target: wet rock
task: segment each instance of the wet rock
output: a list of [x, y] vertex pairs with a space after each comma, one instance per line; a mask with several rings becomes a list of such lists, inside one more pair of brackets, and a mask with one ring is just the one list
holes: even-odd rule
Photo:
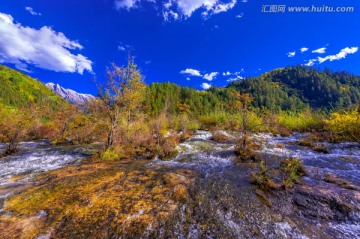
[[[8, 226], [7, 234], [14, 233], [15, 237], [29, 236], [25, 238], [36, 238], [32, 235], [52, 230], [51, 238], [113, 238], [149, 238], [152, 233], [160, 233], [166, 221], [171, 219], [181, 206], [188, 201], [189, 189], [192, 185], [194, 173], [187, 169], [154, 169], [146, 167], [147, 161], [135, 161], [131, 163], [102, 163], [77, 166], [72, 166], [47, 173], [43, 178], [41, 185], [37, 185], [32, 189], [8, 199], [3, 207], [8, 211], [15, 213], [9, 216], [4, 215], [0, 216], [0, 238], [2, 238], [1, 230]], [[27, 222], [37, 219], [37, 225], [30, 230], [25, 230], [21, 227], [20, 218]]]
[[337, 175], [328, 173], [329, 174], [325, 174], [324, 179], [324, 181], [328, 183], [335, 184], [345, 189], [360, 191], [360, 187], [357, 186], [345, 180], [338, 177]]
[[264, 192], [260, 190], [256, 190], [255, 192], [257, 197], [262, 203], [271, 208], [272, 206], [270, 202], [267, 198], [267, 197], [264, 193]]
[[317, 145], [312, 149], [315, 151], [320, 153], [329, 154], [329, 152], [325, 145]]
[[36, 238], [38, 231], [41, 227], [44, 222], [44, 218], [35, 215], [28, 217], [25, 218], [21, 217], [11, 217], [11, 215], [3, 215], [0, 219], [0, 238]]
[[356, 159], [346, 156], [341, 156], [340, 158], [347, 163], [356, 164], [358, 161]]
[[317, 188], [311, 188], [307, 186], [303, 186], [298, 188], [296, 193], [293, 199], [293, 204], [298, 208], [300, 215], [311, 218], [315, 218], [331, 220], [344, 221], [349, 218], [351, 211], [355, 210], [354, 206], [347, 202], [346, 199], [342, 198], [341, 195], [334, 193], [333, 190]]
[[299, 141], [298, 144], [300, 146], [312, 148], [316, 147], [315, 146], [314, 142], [308, 139], [303, 139]]

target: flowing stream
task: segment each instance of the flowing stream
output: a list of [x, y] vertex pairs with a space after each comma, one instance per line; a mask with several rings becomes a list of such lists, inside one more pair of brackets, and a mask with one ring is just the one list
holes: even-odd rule
[[[45, 140], [40, 141], [28, 142], [20, 143], [20, 152], [16, 155], [5, 157], [0, 159], [0, 199], [6, 198], [19, 190], [29, 187], [35, 183], [34, 176], [38, 174], [63, 167], [75, 163], [80, 163], [82, 159], [89, 157], [89, 153], [84, 147], [78, 146], [54, 146]], [[2, 144], [0, 146], [0, 151], [5, 149], [6, 145]]]
[[[195, 170], [198, 174], [192, 193], [192, 201], [184, 205], [178, 214], [174, 216], [174, 222], [170, 231], [172, 238], [360, 238], [360, 145], [356, 143], [317, 143], [328, 151], [318, 152], [311, 148], [300, 146], [296, 143], [306, 136], [305, 134], [294, 134], [289, 137], [275, 137], [268, 134], [260, 134], [251, 136], [263, 145], [258, 152], [271, 159], [287, 157], [295, 157], [301, 159], [304, 163], [307, 174], [293, 190], [287, 192], [283, 190], [272, 192], [262, 192], [250, 183], [250, 176], [257, 168], [257, 163], [238, 163], [234, 155], [234, 144], [230, 142], [226, 143], [217, 143], [211, 139], [211, 133], [204, 131], [197, 131], [194, 137], [182, 143], [178, 146], [179, 153], [169, 161], [152, 160], [146, 167], [159, 167], [182, 168]], [[33, 176], [39, 173], [63, 167], [70, 164], [78, 163], [89, 155], [83, 147], [67, 146], [52, 146], [45, 141], [23, 143], [20, 154], [0, 159], [0, 198], [5, 198], [23, 187], [33, 181]], [[159, 237], [164, 237], [165, 229], [159, 232]]]
[[[355, 143], [342, 143], [336, 144], [318, 143], [327, 149], [327, 153], [321, 153], [307, 147], [300, 147], [295, 143], [305, 138], [306, 134], [295, 134], [289, 137], [274, 137], [268, 134], [253, 135], [254, 140], [263, 143], [260, 152], [270, 158], [296, 157], [303, 161], [308, 175], [303, 179], [301, 185], [294, 190], [289, 192], [282, 191], [265, 193], [258, 190], [250, 182], [250, 176], [257, 166], [253, 163], [237, 163], [233, 152], [235, 145], [231, 143], [217, 143], [211, 140], [211, 133], [199, 130], [193, 138], [179, 145], [178, 149], [180, 153], [173, 159], [168, 162], [159, 161], [149, 164], [152, 166], [160, 164], [183, 168], [195, 169], [202, 173], [194, 190], [196, 204], [199, 208], [191, 212], [193, 214], [191, 222], [184, 220], [186, 212], [179, 218], [174, 233], [181, 238], [360, 238], [360, 196], [357, 186], [360, 186], [360, 145]], [[323, 180], [329, 174], [337, 179], [349, 181], [352, 187], [344, 188], [335, 183], [328, 183]], [[204, 229], [205, 224], [210, 225]]]

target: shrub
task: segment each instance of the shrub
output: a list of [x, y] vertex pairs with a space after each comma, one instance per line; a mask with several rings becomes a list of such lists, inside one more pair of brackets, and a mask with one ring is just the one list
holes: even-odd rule
[[171, 136], [164, 138], [163, 139], [160, 145], [158, 145], [157, 150], [158, 155], [160, 159], [165, 160], [170, 158], [176, 154], [177, 153], [176, 148], [179, 142], [179, 137], [176, 135], [171, 135]]
[[298, 178], [305, 175], [305, 171], [303, 165], [302, 166], [302, 161], [296, 158], [288, 158], [284, 160], [280, 163], [280, 165], [279, 170], [282, 175], [282, 182], [285, 189], [286, 189], [292, 186], [298, 182]]
[[298, 183], [298, 179], [306, 174], [302, 163], [299, 159], [293, 158], [287, 158], [282, 161], [278, 167], [270, 168], [266, 166], [266, 160], [261, 160], [258, 166], [258, 172], [252, 173], [250, 179], [251, 183], [255, 184], [260, 189], [265, 191], [283, 188], [286, 190]]
[[269, 168], [267, 168], [265, 164], [265, 160], [261, 160], [259, 164], [259, 171], [256, 173], [252, 173], [251, 176], [250, 181], [251, 183], [256, 185], [260, 189], [266, 191], [277, 188], [277, 186], [273, 179], [271, 178], [270, 173], [271, 173]]
[[239, 129], [241, 124], [241, 118], [240, 114], [228, 114], [223, 126], [221, 125], [218, 126], [226, 130], [230, 130], [234, 131]]
[[194, 134], [194, 132], [190, 130], [184, 130], [186, 131], [182, 131], [180, 135], [180, 142], [183, 142], [191, 138]]
[[215, 140], [213, 141], [221, 143], [225, 142], [228, 142], [230, 140], [228, 136], [224, 133], [219, 130], [214, 130], [216, 131], [212, 131], [212, 140]]
[[329, 119], [325, 121], [327, 127], [333, 135], [336, 141], [337, 140], [347, 140], [351, 141], [360, 142], [360, 114], [357, 110], [353, 110], [351, 111], [347, 111], [332, 113], [329, 118]]
[[247, 126], [249, 131], [254, 133], [263, 131], [265, 130], [264, 123], [263, 119], [257, 113], [253, 111], [249, 111], [248, 114], [248, 121], [249, 121]]
[[307, 109], [299, 113], [293, 112], [282, 112], [277, 115], [277, 118], [278, 128], [284, 131], [284, 128], [293, 132], [295, 131], [302, 132], [320, 131], [324, 129], [325, 124], [323, 118], [320, 114], [316, 114], [311, 111], [312, 110]]
[[291, 130], [285, 126], [281, 125], [278, 127], [278, 129], [277, 133], [278, 133], [283, 137], [289, 137], [291, 134]]
[[31, 111], [26, 109], [17, 110], [2, 108], [0, 108], [0, 142], [4, 142], [8, 143], [7, 148], [4, 154], [6, 156], [15, 153], [19, 150], [18, 146], [20, 141], [27, 139], [27, 132], [29, 128], [29, 125], [33, 116]]
[[125, 156], [122, 148], [120, 147], [112, 147], [107, 149], [103, 152], [102, 152], [100, 157], [102, 160], [109, 161], [113, 161], [118, 160], [124, 157]]
[[200, 116], [199, 119], [201, 129], [208, 130], [210, 130], [218, 126], [223, 125], [224, 121], [225, 120], [215, 114], [211, 114], [213, 115]]
[[189, 117], [188, 115], [182, 115], [178, 116], [172, 116], [169, 121], [169, 128], [180, 131], [189, 130], [197, 130], [201, 128], [200, 124], [197, 119]]
[[198, 121], [194, 119], [190, 119], [187, 123], [186, 126], [187, 130], [193, 131], [196, 130], [200, 129], [200, 125]]
[[235, 153], [240, 161], [247, 161], [251, 160], [252, 161], [256, 161], [257, 159], [256, 155], [255, 154], [255, 150], [258, 150], [260, 147], [261, 146], [257, 143], [251, 140], [249, 136], [247, 134], [243, 134], [238, 140], [238, 141], [235, 147]]
[[69, 138], [72, 138], [74, 142], [81, 144], [91, 143], [93, 140], [94, 130], [96, 125], [95, 124], [93, 119], [86, 115], [76, 115], [72, 120], [69, 125], [65, 135]]

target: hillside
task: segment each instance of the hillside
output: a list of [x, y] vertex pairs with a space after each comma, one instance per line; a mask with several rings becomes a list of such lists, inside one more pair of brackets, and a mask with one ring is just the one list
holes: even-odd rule
[[360, 77], [346, 72], [332, 72], [326, 68], [324, 71], [317, 70], [301, 66], [297, 66], [273, 70], [257, 78], [248, 79], [231, 83], [227, 88], [234, 88], [244, 93], [251, 93], [255, 98], [254, 106], [265, 106], [270, 109], [274, 110], [285, 109], [296, 109], [304, 107], [304, 105], [308, 105], [313, 108], [323, 108], [327, 109], [338, 108], [344, 108], [352, 106], [360, 102]]
[[16, 108], [29, 106], [31, 104], [38, 104], [40, 105], [45, 104], [50, 106], [53, 108], [60, 104], [64, 102], [64, 100], [49, 89], [41, 82], [26, 75], [17, 71], [2, 65], [0, 65], [0, 104]]
[[[157, 115], [166, 108], [167, 113], [175, 114], [185, 112], [195, 115], [203, 115], [227, 108], [232, 96], [231, 92], [235, 90], [244, 93], [250, 93], [254, 98], [253, 103], [254, 107], [265, 107], [274, 112], [285, 110], [297, 111], [309, 107], [317, 109], [337, 109], [350, 107], [360, 102], [360, 77], [352, 75], [346, 72], [332, 72], [329, 70], [322, 71], [300, 66], [277, 69], [266, 73], [256, 78], [248, 78], [244, 80], [233, 82], [226, 87], [220, 88], [213, 87], [207, 91], [198, 91], [194, 89], [170, 83], [153, 83], [147, 88], [146, 107], [151, 116]], [[17, 107], [26, 106], [32, 103], [39, 104], [45, 103], [49, 105], [53, 108], [64, 100], [39, 81], [32, 78], [24, 74], [1, 65], [0, 66], [0, 104], [8, 106]], [[83, 95], [75, 92], [77, 97]], [[65, 92], [72, 92], [74, 91], [68, 90]]]
[[299, 111], [309, 107], [316, 109], [322, 109], [326, 110], [346, 108], [356, 105], [360, 102], [360, 77], [352, 75], [346, 72], [332, 72], [329, 70], [321, 71], [310, 68], [299, 66], [273, 70], [256, 78], [250, 78], [233, 82], [226, 87], [222, 88], [213, 87], [206, 91], [199, 91], [186, 87], [181, 87], [175, 84], [169, 83], [153, 83], [148, 88], [147, 107], [152, 115], [156, 115], [164, 109], [169, 113], [173, 114], [180, 113], [185, 111], [193, 115], [202, 115], [211, 113], [216, 111], [227, 110], [231, 109], [232, 91], [238, 91], [251, 94], [254, 97], [253, 106], [259, 108], [265, 107], [273, 112], [278, 112], [282, 110]]
[[165, 109], [168, 113], [173, 114], [177, 114], [185, 112], [192, 115], [204, 115], [213, 112], [219, 108], [224, 100], [219, 94], [215, 94], [210, 91], [198, 91], [194, 89], [186, 87], [182, 87], [178, 85], [171, 83], [167, 82], [165, 83], [153, 83], [147, 88], [146, 107], [151, 115], [155, 116]]

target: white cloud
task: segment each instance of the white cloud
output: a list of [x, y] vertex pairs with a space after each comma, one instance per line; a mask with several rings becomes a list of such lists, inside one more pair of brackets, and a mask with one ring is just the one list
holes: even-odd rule
[[193, 76], [202, 77], [202, 75], [199, 70], [194, 70], [196, 69], [187, 68], [189, 69], [183, 70], [179, 73], [184, 74], [185, 74]]
[[180, 18], [179, 14], [173, 11], [173, 10], [169, 10], [167, 11], [163, 11], [163, 17], [165, 21], [176, 20], [178, 20]]
[[171, 8], [173, 4], [172, 0], [168, 0], [170, 1], [163, 3], [163, 7], [166, 9], [170, 9]]
[[[319, 57], [316, 59], [311, 59], [304, 65], [309, 66], [313, 66], [317, 61], [320, 65], [321, 64], [327, 61], [332, 61], [344, 59], [349, 54], [353, 54], [357, 52], [358, 51], [358, 47], [347, 47], [343, 49], [337, 54], [333, 55], [329, 55], [325, 57]], [[325, 52], [325, 49], [327, 48], [322, 48], [315, 50], [317, 54], [318, 53]]]
[[216, 79], [216, 76], [220, 73], [216, 72], [211, 72], [213, 73], [205, 74], [203, 77], [203, 78], [209, 81], [212, 81], [215, 77]]
[[189, 76], [201, 77], [201, 78], [209, 81], [213, 81], [215, 79], [219, 76], [228, 78], [231, 77], [228, 81], [227, 79], [228, 82], [245, 79], [242, 75], [245, 72], [244, 69], [240, 69], [242, 70], [236, 72], [232, 72], [228, 71], [220, 73], [218, 72], [212, 72], [204, 74], [204, 75], [198, 70], [190, 68], [188, 68], [185, 70], [180, 71], [181, 74], [185, 74], [187, 78], [185, 79], [190, 80]]
[[317, 60], [315, 59], [311, 59], [308, 61], [309, 62], [304, 65], [306, 66], [313, 66]]
[[196, 10], [200, 8], [204, 8], [208, 11], [210, 11], [213, 6], [216, 5], [217, 1], [218, 0], [175, 0], [177, 1], [172, 1], [173, 5], [177, 5], [176, 6], [181, 13], [187, 17], [190, 17]]
[[151, 2], [152, 3], [156, 3], [156, 0], [115, 0], [114, 2], [116, 10], [124, 9], [128, 10], [128, 11], [132, 9], [138, 8], [141, 1]]
[[228, 82], [232, 82], [245, 79], [245, 78], [241, 76], [238, 76], [234, 78], [230, 78], [226, 81]]
[[295, 50], [294, 52], [288, 52], [287, 55], [289, 57], [294, 57], [296, 54]]
[[243, 69], [239, 70], [241, 71], [234, 72], [226, 71], [228, 72], [223, 72], [222, 75], [225, 76], [235, 76], [235, 79], [234, 77], [229, 79], [228, 82], [230, 82], [234, 80], [244, 79], [245, 78], [240, 75], [242, 74], [246, 71]]
[[325, 53], [327, 48], [325, 47], [321, 48], [311, 51], [313, 52], [312, 53], [324, 54]]
[[133, 50], [133, 47], [129, 45], [125, 44], [124, 45], [121, 41], [118, 46], [118, 50], [121, 51], [126, 52], [124, 51], [129, 51]]
[[118, 10], [123, 8], [127, 10], [129, 10], [133, 8], [136, 8], [137, 7], [137, 3], [141, 0], [115, 0], [115, 8]]
[[202, 15], [205, 17], [215, 14], [228, 11], [233, 8], [236, 4], [238, 0], [232, 0], [229, 2], [225, 3], [219, 0], [169, 0], [165, 1], [147, 0], [115, 0], [114, 2], [116, 10], [124, 9], [129, 10], [138, 8], [141, 2], [153, 2], [151, 3], [161, 2], [161, 11], [164, 18], [167, 21], [172, 20], [170, 19], [176, 20], [183, 16], [185, 18], [190, 17], [193, 13], [199, 9], [202, 9]]
[[[227, 3], [222, 3], [217, 1], [217, 2], [210, 11], [210, 13], [215, 14], [221, 13], [222, 12], [226, 12], [231, 9], [236, 5], [237, 1], [238, 0], [232, 0], [231, 2]], [[209, 15], [208, 14], [209, 11], [205, 12], [205, 15]], [[206, 2], [205, 0], [204, 2]]]
[[0, 63], [9, 63], [13, 64], [19, 69], [24, 70], [28, 70], [28, 65], [33, 65], [39, 68], [56, 71], [57, 72], [75, 72], [83, 74], [84, 70], [92, 72], [92, 61], [89, 60], [84, 56], [80, 54], [75, 55], [70, 50], [79, 50], [84, 49], [82, 45], [75, 41], [68, 39], [63, 33], [54, 31], [51, 27], [45, 26], [39, 29], [23, 26], [19, 23], [14, 23], [14, 19], [11, 15], [0, 13]]
[[302, 53], [308, 51], [310, 49], [308, 48], [304, 47], [299, 50], [302, 52]]
[[202, 83], [201, 86], [203, 89], [207, 90], [211, 88], [211, 84], [206, 83]]
[[241, 14], [236, 15], [236, 18], [242, 18], [244, 15], [244, 13], [239, 13]]
[[34, 11], [32, 7], [25, 7], [26, 12], [27, 11], [32, 15], [36, 16], [36, 15], [40, 16], [43, 14]]
[[170, 0], [167, 4], [166, 6], [169, 10], [171, 7], [175, 7], [178, 10], [180, 14], [186, 17], [190, 17], [195, 11], [199, 9], [203, 9], [202, 16], [207, 17], [214, 14], [218, 14], [222, 12], [225, 12], [231, 9], [236, 5], [237, 1], [238, 0], [231, 0], [231, 2], [225, 3], [222, 2], [218, 0]]
[[320, 64], [324, 62], [329, 60], [330, 61], [339, 60], [345, 58], [349, 54], [353, 54], [357, 52], [358, 51], [358, 47], [350, 47], [352, 48], [347, 47], [343, 49], [337, 54], [335, 55], [329, 55], [323, 58], [322, 57], [318, 57], [318, 61]]
[[7, 14], [1, 13], [0, 14], [0, 23], [2, 22], [6, 24], [12, 24], [14, 19], [13, 18], [12, 16]]
[[232, 77], [227, 79], [227, 82], [231, 82], [239, 80], [241, 80], [246, 79], [241, 75], [246, 71], [243, 69], [239, 70], [241, 71], [234, 72], [226, 71], [228, 72], [223, 72], [222, 75], [226, 77], [227, 76]]

